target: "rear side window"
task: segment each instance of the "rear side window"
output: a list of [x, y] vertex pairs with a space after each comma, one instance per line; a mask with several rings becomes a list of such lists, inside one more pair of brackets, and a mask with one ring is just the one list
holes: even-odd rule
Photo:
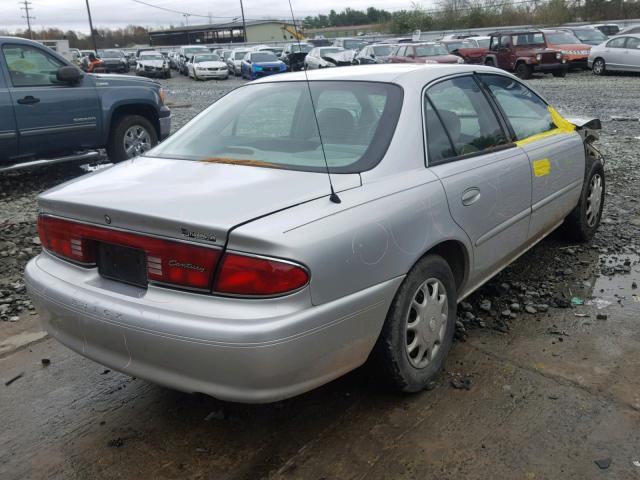
[[[467, 76], [441, 82], [428, 89], [425, 101], [427, 140], [427, 144], [435, 146], [430, 161], [436, 162], [459, 156], [481, 153], [510, 143], [486, 97], [473, 77]], [[446, 130], [446, 141], [442, 134], [442, 129]], [[432, 152], [429, 146], [430, 156]], [[447, 140], [449, 144], [447, 149]]]
[[626, 48], [631, 49], [639, 49], [640, 47], [640, 39], [635, 37], [629, 37], [626, 44]]
[[625, 47], [625, 43], [626, 37], [620, 37], [622, 38], [617, 38], [612, 40], [608, 42], [606, 46], [610, 48], [623, 48]]
[[489, 75], [481, 74], [480, 78], [488, 88], [504, 112], [514, 131], [517, 141], [555, 128], [547, 104], [529, 89], [522, 84], [510, 78], [496, 75]]

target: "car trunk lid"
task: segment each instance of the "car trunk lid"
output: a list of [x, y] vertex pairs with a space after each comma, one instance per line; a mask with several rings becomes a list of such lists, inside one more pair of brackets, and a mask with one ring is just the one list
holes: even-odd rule
[[[110, 168], [61, 185], [40, 195], [39, 204], [43, 213], [120, 229], [221, 246], [225, 244], [229, 230], [238, 225], [296, 205], [330, 195], [329, 181], [326, 173], [294, 171], [283, 169], [143, 157], [139, 157]], [[331, 179], [337, 192], [361, 186], [360, 176], [356, 174], [334, 174]]]

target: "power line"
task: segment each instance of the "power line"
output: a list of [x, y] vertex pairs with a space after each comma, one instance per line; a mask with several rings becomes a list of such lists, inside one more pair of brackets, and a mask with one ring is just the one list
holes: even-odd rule
[[209, 14], [206, 15], [189, 12], [178, 10], [173, 9], [149, 3], [142, 0], [130, 0], [136, 3], [161, 10], [185, 16], [189, 16], [205, 18], [211, 19], [212, 18], [233, 18], [235, 17], [216, 16]]
[[28, 21], [27, 22], [29, 35], [30, 39], [34, 40], [33, 39], [33, 33], [31, 27], [31, 19], [35, 20], [36, 17], [31, 16], [30, 13], [30, 9], [34, 9], [31, 6], [32, 4], [33, 3], [27, 0], [23, 0], [25, 1], [20, 1], [19, 4], [23, 4], [24, 6], [19, 8], [25, 11], [25, 15], [21, 17], [24, 18]]

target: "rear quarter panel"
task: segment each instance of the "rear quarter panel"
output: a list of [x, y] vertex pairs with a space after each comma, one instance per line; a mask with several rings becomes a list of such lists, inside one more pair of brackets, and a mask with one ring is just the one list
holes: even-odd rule
[[230, 234], [228, 249], [256, 253], [289, 259], [304, 264], [311, 272], [311, 300], [316, 305], [331, 301], [391, 279], [405, 275], [423, 254], [442, 240], [459, 240], [471, 252], [468, 238], [451, 219], [443, 187], [435, 175], [425, 168], [391, 175], [381, 181], [340, 193], [341, 204], [331, 203], [327, 197], [257, 220], [236, 229]]

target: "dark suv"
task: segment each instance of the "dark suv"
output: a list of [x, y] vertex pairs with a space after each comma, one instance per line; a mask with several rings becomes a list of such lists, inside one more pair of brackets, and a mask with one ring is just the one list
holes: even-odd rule
[[536, 30], [519, 30], [521, 31], [499, 32], [491, 34], [489, 49], [485, 58], [485, 65], [498, 67], [506, 70], [515, 72], [520, 78], [527, 79], [531, 77], [534, 72], [547, 73], [552, 73], [554, 77], [565, 77], [568, 67], [561, 51], [547, 47], [543, 32]]

